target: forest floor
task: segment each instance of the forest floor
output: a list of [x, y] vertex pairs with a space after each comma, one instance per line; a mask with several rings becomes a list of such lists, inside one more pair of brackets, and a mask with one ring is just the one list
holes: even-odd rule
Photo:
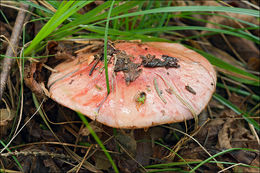
[[[48, 47], [34, 56], [52, 55], [53, 57], [37, 59], [25, 62], [24, 73], [25, 78], [29, 75], [34, 76], [24, 81], [24, 86], [21, 90], [21, 62], [18, 57], [14, 62], [8, 76], [0, 105], [0, 172], [114, 172], [111, 162], [89, 130], [81, 120], [76, 112], [57, 103], [48, 97], [47, 81], [52, 71], [45, 67], [53, 67], [60, 63], [59, 57], [66, 58], [73, 52], [91, 44], [90, 42], [85, 44], [66, 42], [49, 42]], [[146, 129], [118, 129], [109, 127], [88, 119], [90, 126], [107, 150], [119, 171], [124, 173], [141, 172], [187, 172], [195, 168], [195, 172], [259, 172], [259, 131], [251, 124], [245, 120], [245, 116], [231, 109], [213, 96], [209, 103], [199, 116], [198, 128], [195, 129], [195, 120], [189, 120], [185, 122], [154, 126]], [[259, 77], [260, 60], [258, 44], [243, 38], [222, 34], [204, 36], [199, 40], [191, 40], [182, 42], [198, 49], [202, 47], [216, 57], [238, 68], [251, 72]], [[227, 100], [238, 109], [249, 113], [251, 118], [259, 124], [259, 87], [236, 81], [224, 74], [226, 71], [216, 67], [218, 74], [218, 82], [216, 93]], [[171, 21], [169, 25], [182, 26], [203, 26], [215, 28], [210, 22], [213, 22], [237, 28], [237, 23], [227, 19], [224, 20], [218, 16], [208, 16], [196, 15], [194, 16], [209, 21], [207, 24], [201, 22], [187, 19], [179, 19]], [[1, 6], [1, 11], [10, 23], [8, 25], [2, 15], [0, 21], [0, 35], [2, 40], [9, 40], [13, 32], [15, 22], [19, 10]], [[26, 40], [32, 40], [45, 24], [37, 21], [28, 24], [25, 31]], [[207, 34], [207, 31], [187, 30], [175, 32], [185, 37], [189, 37], [199, 34]], [[235, 15], [239, 19], [259, 25], [259, 19]], [[252, 8], [241, 1], [232, 1], [231, 6], [246, 8]], [[1, 43], [0, 54], [5, 55], [9, 44], [5, 41]], [[169, 34], [161, 33], [160, 37], [171, 40], [176, 40], [175, 36]], [[22, 34], [18, 34], [19, 46], [17, 53], [21, 51], [22, 43]], [[254, 36], [259, 37], [259, 29], [250, 31]], [[3, 73], [3, 60], [1, 56], [0, 63], [0, 73]], [[84, 9], [93, 8], [101, 4], [97, 3]], [[19, 53], [11, 56], [19, 57]], [[245, 91], [247, 95], [237, 91]], [[28, 21], [31, 17], [24, 18]], [[86, 11], [82, 10], [81, 15]]]

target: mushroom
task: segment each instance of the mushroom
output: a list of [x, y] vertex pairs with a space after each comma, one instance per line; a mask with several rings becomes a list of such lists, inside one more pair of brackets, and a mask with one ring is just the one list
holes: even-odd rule
[[52, 74], [49, 79], [48, 84], [49, 91], [53, 100], [69, 108], [82, 113], [91, 119], [112, 127], [121, 128], [144, 128], [157, 125], [184, 121], [196, 117], [205, 107], [211, 98], [216, 86], [216, 74], [212, 65], [203, 57], [199, 54], [179, 44], [158, 42], [139, 43], [131, 42], [117, 42], [109, 46], [108, 65], [109, 85], [111, 92], [107, 95], [104, 65], [102, 58], [102, 51], [90, 52], [69, 62], [64, 62], [55, 67], [58, 72]]

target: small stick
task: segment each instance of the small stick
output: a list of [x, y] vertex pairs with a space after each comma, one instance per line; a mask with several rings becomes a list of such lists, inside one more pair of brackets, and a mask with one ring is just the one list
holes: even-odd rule
[[27, 8], [28, 10], [28, 5], [21, 4], [21, 8], [18, 13], [13, 29], [12, 35], [11, 36], [10, 43], [7, 48], [6, 52], [6, 56], [3, 61], [2, 64], [2, 70], [0, 76], [0, 102], [2, 99], [3, 93], [5, 88], [8, 76], [9, 76], [12, 65], [15, 60], [16, 59], [11, 58], [7, 58], [7, 57], [11, 57], [15, 54], [18, 47], [19, 37], [21, 33], [24, 21], [26, 14]]
[[15, 157], [24, 156], [24, 157], [31, 156], [48, 156], [52, 158], [57, 158], [61, 159], [72, 160], [70, 156], [63, 154], [56, 153], [45, 151], [39, 151], [41, 150], [37, 151], [37, 150], [35, 151], [17, 151], [5, 153], [0, 153], [0, 157], [4, 157], [17, 156]]

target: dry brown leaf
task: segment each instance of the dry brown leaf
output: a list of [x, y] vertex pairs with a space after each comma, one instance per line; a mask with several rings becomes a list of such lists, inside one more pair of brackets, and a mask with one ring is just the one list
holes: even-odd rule
[[[94, 132], [98, 133], [99, 132], [103, 132], [102, 128], [100, 128], [100, 127], [96, 125], [94, 121], [93, 121], [89, 123], [90, 127], [92, 128]], [[89, 136], [90, 132], [88, 128], [87, 127], [83, 127], [85, 128], [82, 128], [79, 132], [80, 135], [85, 136]]]
[[149, 164], [150, 159], [153, 151], [152, 148], [150, 133], [148, 132], [146, 132], [142, 129], [138, 130], [136, 130], [135, 137], [136, 141], [138, 141], [137, 143], [136, 150], [136, 154], [137, 152], [135, 159], [138, 163], [144, 166]]
[[8, 131], [11, 127], [12, 123], [11, 123], [14, 118], [16, 114], [16, 111], [14, 110], [4, 109], [0, 109], [0, 138], [1, 138], [6, 135]]
[[[7, 27], [9, 26], [4, 23], [0, 21], [0, 27], [1, 39], [3, 39], [3, 35], [6, 39], [9, 39], [10, 38], [10, 34], [9, 32], [10, 28]], [[0, 49], [0, 53], [3, 54], [4, 54], [8, 45], [9, 44], [5, 41], [1, 41]]]
[[91, 64], [94, 60], [95, 59], [94, 55], [88, 54], [90, 53], [86, 53], [82, 54], [84, 53], [79, 53], [77, 56], [77, 57], [79, 61], [79, 63], [81, 59], [85, 59], [87, 61], [87, 65]]
[[136, 155], [136, 151], [137, 145], [136, 141], [132, 133], [131, 132], [129, 133], [120, 133], [116, 135], [116, 138], [117, 140], [128, 153], [133, 157]]
[[31, 91], [37, 95], [38, 96], [43, 97], [45, 96], [41, 84], [38, 83], [34, 77], [36, 73], [37, 69], [37, 63], [30, 63], [30, 65], [26, 65], [24, 71], [24, 81], [27, 87], [31, 89]]
[[195, 136], [197, 140], [201, 143], [206, 147], [208, 147], [215, 146], [217, 143], [217, 136], [219, 132], [219, 131], [222, 127], [225, 122], [223, 119], [222, 119], [216, 118], [218, 119], [213, 119], [208, 122], [204, 127], [204, 128], [201, 129], [200, 133], [199, 133]]
[[245, 70], [237, 60], [233, 57], [227, 53], [220, 49], [213, 46], [203, 45], [204, 49], [205, 47], [208, 52], [209, 53], [226, 62], [238, 68]]
[[260, 59], [256, 57], [252, 57], [248, 59], [248, 61], [247, 65], [248, 69], [255, 70], [253, 71], [258, 71], [260, 68]]
[[[260, 67], [260, 58], [259, 60], [260, 55], [259, 50], [253, 42], [249, 40], [242, 38], [228, 35], [224, 37], [226, 37], [229, 43], [227, 45], [224, 39], [223, 38], [219, 36], [211, 36], [210, 38], [212, 43], [217, 47], [230, 53], [235, 53], [238, 58], [242, 58], [244, 61], [248, 63], [248, 69], [257, 71]], [[235, 28], [242, 28], [247, 27], [249, 26], [245, 24], [237, 21], [219, 16], [214, 15], [212, 16], [207, 16], [203, 15], [206, 19], [212, 22], [223, 25], [229, 26]], [[231, 17], [239, 19], [259, 26], [259, 22], [256, 17], [252, 16], [244, 15], [243, 14], [231, 13], [216, 12], [214, 13], [220, 14], [227, 15]], [[221, 4], [215, 1], [202, 1], [199, 5], [220, 6]], [[222, 28], [211, 23], [207, 23], [205, 27], [212, 28], [217, 28], [219, 29]], [[240, 7], [238, 6], [243, 6], [242, 2], [232, 2], [230, 1], [231, 4]], [[201, 31], [203, 35], [209, 31]], [[258, 32], [256, 29], [256, 36], [259, 32], [259, 29]], [[243, 8], [247, 8], [249, 7], [245, 7]], [[231, 50], [231, 46], [233, 50]], [[251, 63], [254, 62], [255, 64]]]
[[233, 119], [228, 119], [223, 126], [223, 128], [219, 131], [218, 138], [219, 145], [221, 149], [228, 149], [232, 148], [231, 144], [230, 143], [230, 139], [228, 131], [231, 125], [235, 120]]
[[250, 165], [253, 166], [258, 167], [258, 168], [248, 167], [243, 167], [243, 172], [248, 173], [259, 172], [259, 169], [257, 169], [260, 167], [260, 155], [257, 155], [255, 159], [252, 161]]
[[98, 169], [104, 170], [108, 171], [108, 170], [111, 166], [111, 164], [107, 157], [104, 153], [105, 152], [101, 152], [97, 151], [99, 152], [95, 152], [94, 156], [95, 160], [95, 167]]

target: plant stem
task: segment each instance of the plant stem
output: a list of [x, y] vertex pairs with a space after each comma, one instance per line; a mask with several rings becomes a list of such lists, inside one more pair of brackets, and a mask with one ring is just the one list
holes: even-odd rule
[[[24, 21], [26, 14], [26, 10], [28, 9], [28, 5], [21, 4], [21, 10], [19, 10], [14, 26], [9, 45], [8, 44], [7, 50], [5, 55], [9, 57], [11, 57], [15, 55], [18, 47], [18, 43], [22, 29]], [[15, 59], [5, 57], [3, 61], [2, 68], [3, 68], [1, 73], [0, 76], [0, 101], [1, 101], [6, 84], [8, 76], [9, 76], [12, 65], [14, 63]]]

